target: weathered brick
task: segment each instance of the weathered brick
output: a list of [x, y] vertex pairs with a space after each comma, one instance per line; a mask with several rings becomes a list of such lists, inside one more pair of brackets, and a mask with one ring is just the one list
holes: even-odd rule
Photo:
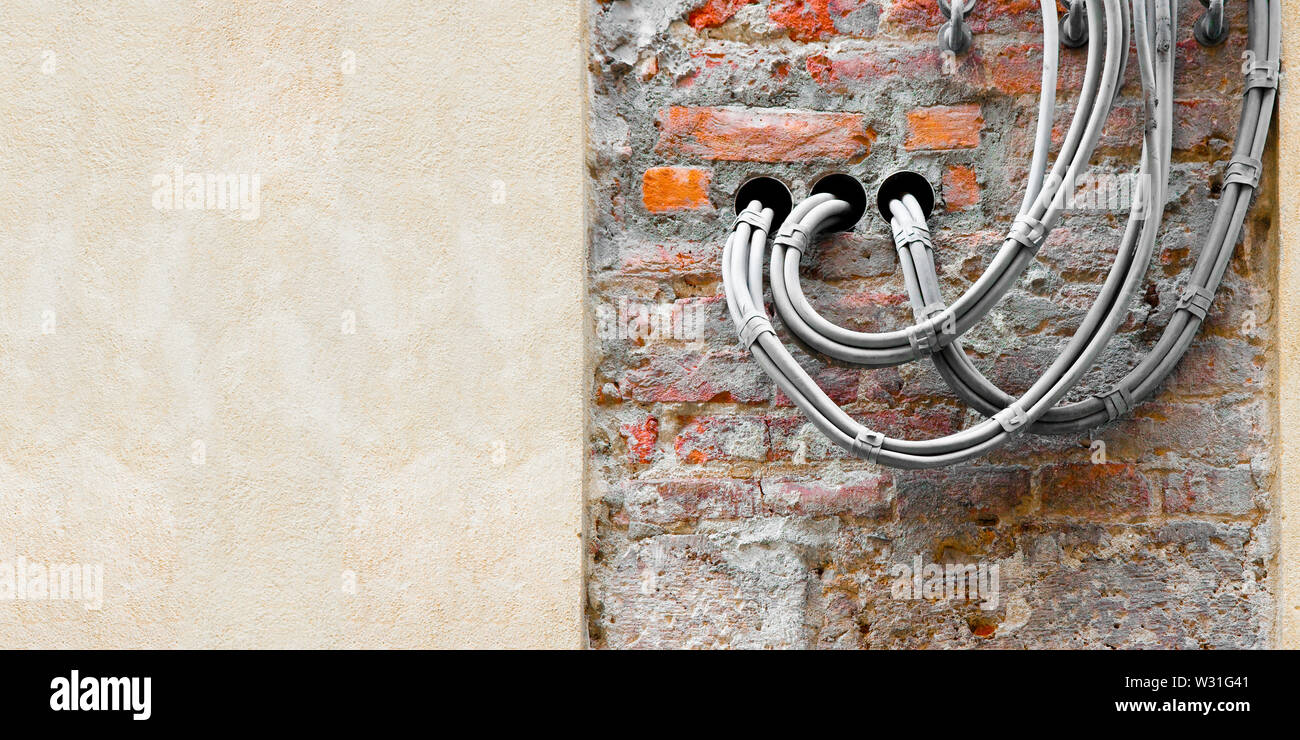
[[[1175, 100], [1173, 147], [1177, 150], [1203, 155], [1221, 152], [1229, 148], [1237, 121], [1239, 103], [1205, 98]], [[1141, 147], [1144, 116], [1142, 107], [1135, 103], [1119, 103], [1112, 109], [1098, 144], [1099, 149], [1136, 149]], [[1053, 133], [1054, 143], [1060, 143], [1072, 119], [1072, 112], [1064, 107], [1058, 109]]]
[[676, 106], [662, 111], [657, 118], [660, 134], [657, 151], [664, 154], [691, 156], [712, 160], [771, 162], [805, 161], [826, 159], [852, 163], [867, 157], [876, 136], [861, 114], [767, 109], [763, 110], [734, 108], [690, 107]]
[[624, 439], [627, 447], [629, 460], [634, 463], [651, 463], [655, 456], [659, 426], [659, 420], [653, 416], [648, 416], [638, 423], [627, 423], [620, 426], [620, 432]]
[[980, 200], [980, 190], [976, 171], [970, 167], [959, 165], [953, 165], [946, 169], [943, 182], [943, 195], [946, 208], [950, 211], [962, 210], [978, 204]]
[[876, 409], [860, 416], [859, 421], [873, 430], [883, 432], [890, 436], [910, 439], [935, 438], [958, 432], [962, 425], [963, 412], [955, 407], [935, 405], [906, 408], [888, 408]]
[[847, 459], [850, 455], [835, 444], [801, 414], [796, 416], [775, 416], [767, 418], [767, 423], [770, 448], [769, 459], [773, 461], [791, 461], [799, 464], [822, 461], [830, 459]]
[[979, 105], [940, 106], [913, 110], [907, 114], [908, 133], [904, 146], [907, 151], [926, 150], [946, 150], [975, 148], [979, 146], [984, 119]]
[[710, 208], [708, 190], [713, 177], [710, 171], [696, 168], [678, 167], [660, 167], [647, 170], [643, 177], [643, 203], [647, 211], [654, 213], [660, 213], [684, 210], [706, 210]]
[[[853, 402], [857, 399], [858, 388], [863, 372], [857, 368], [826, 364], [823, 360], [804, 357], [796, 357], [800, 364], [821, 387], [832, 400], [841, 405]], [[792, 407], [794, 403], [777, 388], [774, 406], [780, 407]]]
[[719, 279], [720, 273], [720, 260], [723, 245], [711, 242], [645, 242], [633, 244], [622, 250], [616, 268], [620, 274], [633, 277], [647, 277], [659, 279], [683, 279], [695, 281]]
[[696, 30], [719, 26], [732, 18], [743, 6], [755, 3], [759, 0], [704, 0], [689, 12], [687, 16], [687, 23]]
[[1031, 477], [1026, 469], [979, 468], [963, 469], [959, 475], [953, 475], [946, 471], [915, 471], [899, 472], [895, 476], [900, 517], [906, 521], [966, 519], [991, 523], [1001, 518], [1008, 517], [1026, 506], [1031, 494]]
[[1039, 488], [1044, 511], [1050, 514], [1089, 517], [1110, 517], [1142, 516], [1148, 513], [1151, 497], [1150, 487], [1146, 479], [1134, 465], [1126, 463], [1063, 463], [1044, 467], [1040, 472]]
[[[792, 39], [799, 41], [816, 41], [835, 34], [836, 30], [830, 7], [832, 0], [769, 0], [769, 16], [772, 22], [785, 30]], [[836, 1], [836, 5], [844, 4]]]
[[754, 364], [749, 354], [739, 349], [713, 350], [671, 349], [657, 346], [654, 353], [641, 365], [627, 370], [619, 386], [623, 396], [641, 402], [718, 402], [759, 403], [771, 399], [771, 383]]
[[[968, 23], [974, 33], [981, 34], [1032, 31], [1041, 33], [1042, 25], [1039, 3], [1032, 0], [980, 0], [967, 18]], [[889, 4], [884, 22], [892, 33], [933, 34], [945, 21], [935, 0], [895, 0]]]
[[792, 57], [779, 51], [761, 48], [749, 48], [739, 49], [733, 46], [719, 48], [710, 46], [690, 52], [686, 65], [677, 69], [676, 87], [680, 89], [725, 87], [743, 92], [740, 98], [746, 101], [753, 100], [756, 106], [766, 107], [771, 98], [793, 89], [789, 75]]
[[670, 524], [699, 519], [730, 519], [754, 515], [762, 511], [760, 492], [756, 482], [730, 479], [679, 479], [681, 480], [630, 481], [621, 488], [622, 506], [629, 520], [660, 524]]
[[704, 416], [690, 419], [684, 424], [674, 440], [674, 449], [679, 460], [689, 464], [700, 464], [721, 460], [726, 461], [743, 460], [760, 461], [766, 459], [768, 449], [767, 428], [763, 418], [752, 416]]
[[1240, 465], [1229, 468], [1212, 468], [1197, 464], [1164, 476], [1163, 507], [1165, 512], [1171, 514], [1196, 514], [1245, 515], [1256, 508], [1255, 498], [1264, 488], [1254, 477], [1249, 465]]
[[817, 477], [799, 476], [781, 476], [763, 479], [761, 487], [763, 500], [767, 509], [776, 514], [803, 516], [846, 516], [883, 518], [891, 514], [892, 478], [888, 473], [877, 471], [861, 471], [851, 475], [847, 481], [840, 483], [828, 482]]

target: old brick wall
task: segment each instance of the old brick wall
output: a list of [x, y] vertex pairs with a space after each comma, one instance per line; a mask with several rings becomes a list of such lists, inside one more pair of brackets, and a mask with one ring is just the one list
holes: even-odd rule
[[[590, 9], [590, 297], [593, 316], [587, 583], [588, 640], [595, 647], [1260, 647], [1272, 644], [1276, 582], [1271, 505], [1273, 413], [1272, 196], [1259, 197], [1208, 324], [1178, 370], [1155, 399], [1091, 436], [1022, 438], [984, 459], [941, 471], [896, 472], [851, 458], [820, 436], [738, 347], [725, 310], [718, 265], [736, 186], [753, 173], [781, 176], [802, 197], [811, 178], [843, 169], [873, 187], [897, 168], [918, 169], [942, 190], [932, 225], [946, 296], [952, 300], [984, 269], [1020, 202], [1037, 102], [1042, 22], [1030, 0], [980, 0], [972, 17], [976, 49], [946, 64], [934, 40], [940, 19], [934, 0], [593, 0]], [[1178, 34], [1178, 123], [1172, 197], [1147, 291], [1100, 364], [1071, 398], [1105, 389], [1150, 347], [1168, 320], [1184, 273], [1199, 253], [1236, 125], [1245, 24], [1240, 3], [1229, 4], [1235, 32], [1226, 46], [1206, 50], [1191, 38], [1200, 3], [1184, 0]], [[1008, 391], [1022, 391], [1061, 349], [1093, 298], [1113, 256], [1125, 213], [1084, 209], [1068, 215], [1017, 288], [965, 342], [981, 369]], [[804, 258], [804, 290], [827, 317], [846, 326], [878, 330], [906, 326], [910, 317], [887, 228], [871, 215], [851, 234], [825, 239]], [[834, 398], [875, 430], [915, 438], [949, 434], [973, 420], [927, 364], [869, 372], [795, 351]], [[999, 604], [988, 611], [969, 601], [891, 599], [892, 566], [919, 557], [930, 563], [996, 563], [1002, 573]], [[1142, 118], [1135, 64], [1094, 163], [1100, 173], [1134, 169]], [[1082, 74], [1083, 50], [1062, 55], [1058, 133], [1064, 130]]]

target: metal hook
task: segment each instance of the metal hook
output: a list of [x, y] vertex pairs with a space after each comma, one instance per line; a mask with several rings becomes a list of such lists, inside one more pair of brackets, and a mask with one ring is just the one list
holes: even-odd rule
[[1204, 15], [1199, 19], [1194, 28], [1194, 36], [1202, 46], [1215, 46], [1224, 42], [1228, 35], [1228, 25], [1225, 17], [1224, 0], [1200, 0], [1202, 5], [1206, 8]]
[[1060, 33], [1061, 43], [1068, 48], [1080, 48], [1088, 43], [1088, 29], [1086, 5], [1086, 0], [1070, 0], [1068, 12], [1060, 19]]
[[939, 43], [942, 50], [956, 54], [964, 53], [971, 47], [973, 36], [970, 28], [965, 21], [965, 17], [973, 10], [976, 0], [965, 0], [960, 6], [954, 7], [949, 0], [938, 0], [940, 11], [947, 20], [939, 30]]

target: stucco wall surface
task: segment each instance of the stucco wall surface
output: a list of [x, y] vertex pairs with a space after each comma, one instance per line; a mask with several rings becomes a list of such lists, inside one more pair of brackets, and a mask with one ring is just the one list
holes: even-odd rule
[[[1294, 176], [1300, 169], [1300, 96], [1295, 91], [1295, 71], [1292, 76], [1283, 86], [1279, 99], [1279, 121], [1277, 130], [1278, 172], [1279, 277], [1277, 285], [1279, 355], [1278, 399], [1279, 403], [1278, 443], [1280, 466], [1278, 481], [1280, 516], [1280, 571], [1282, 578], [1282, 597], [1279, 607], [1280, 646], [1300, 650], [1300, 544], [1300, 180]], [[1283, 67], [1287, 70], [1300, 69], [1300, 5], [1284, 4]]]
[[[588, 392], [592, 407], [587, 613], [590, 641], [595, 647], [1264, 647], [1276, 644], [1279, 577], [1274, 445], [1277, 433], [1276, 178], [1268, 174], [1208, 320], [1191, 350], [1154, 399], [1092, 434], [1057, 438], [1026, 436], [974, 462], [934, 472], [892, 471], [853, 458], [826, 442], [737, 346], [721, 294], [718, 265], [736, 187], [753, 173], [783, 177], [801, 198], [817, 175], [841, 169], [874, 186], [897, 168], [918, 169], [940, 190], [932, 226], [945, 294], [951, 301], [982, 272], [1020, 202], [1036, 111], [1042, 36], [1035, 2], [980, 0], [971, 17], [976, 43], [971, 53], [945, 60], [935, 41], [941, 20], [934, 0], [654, 0], [590, 2], [592, 101], [590, 292], [600, 338]], [[1223, 47], [1204, 49], [1191, 36], [1201, 4], [1184, 0], [1177, 38], [1176, 120], [1171, 200], [1146, 290], [1102, 360], [1071, 398], [1103, 392], [1151, 347], [1168, 320], [1212, 215], [1241, 105], [1244, 4], [1229, 3], [1234, 35]], [[964, 343], [983, 372], [1008, 391], [1023, 391], [1054, 358], [1075, 328], [1111, 264], [1125, 213], [1096, 206], [1072, 209], [1018, 286]], [[802, 259], [803, 290], [828, 319], [859, 330], [899, 329], [910, 316], [888, 229], [873, 214], [852, 234], [824, 239]], [[894, 437], [929, 438], [954, 432], [973, 420], [928, 364], [865, 372], [799, 349], [777, 321], [778, 335], [849, 414]], [[1002, 575], [997, 603], [896, 594], [897, 566], [995, 564]], [[1113, 175], [1133, 170], [1143, 118], [1135, 63], [1094, 159], [1094, 172]], [[1082, 75], [1083, 51], [1062, 54], [1057, 129], [1067, 126]]]
[[[581, 644], [581, 520], [583, 387], [583, 104], [581, 5], [576, 1], [122, 2], [6, 0], [0, 7], [0, 447], [0, 562], [103, 566], [102, 609], [40, 596], [38, 588], [0, 603], [0, 647], [577, 646]], [[260, 178], [257, 197], [239, 209], [158, 195], [178, 167], [186, 175], [241, 174]]]

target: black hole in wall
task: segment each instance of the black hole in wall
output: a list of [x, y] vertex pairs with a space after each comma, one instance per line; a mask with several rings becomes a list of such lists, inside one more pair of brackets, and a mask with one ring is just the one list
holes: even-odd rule
[[760, 176], [747, 179], [736, 192], [734, 205], [736, 213], [743, 211], [751, 201], [757, 200], [766, 208], [774, 210], [773, 229], [785, 221], [793, 207], [793, 198], [787, 186], [779, 180], [771, 177]]
[[925, 177], [919, 173], [911, 171], [899, 171], [886, 178], [881, 184], [877, 192], [877, 207], [886, 223], [890, 223], [891, 217], [889, 209], [890, 200], [901, 199], [904, 194], [911, 194], [916, 197], [924, 213], [928, 217], [933, 209], [936, 197], [933, 187]]
[[868, 199], [866, 189], [856, 177], [842, 173], [832, 173], [819, 178], [814, 184], [811, 190], [812, 194], [828, 193], [850, 204], [850, 213], [828, 225], [829, 230], [844, 231], [851, 230], [860, 220], [866, 211]]

